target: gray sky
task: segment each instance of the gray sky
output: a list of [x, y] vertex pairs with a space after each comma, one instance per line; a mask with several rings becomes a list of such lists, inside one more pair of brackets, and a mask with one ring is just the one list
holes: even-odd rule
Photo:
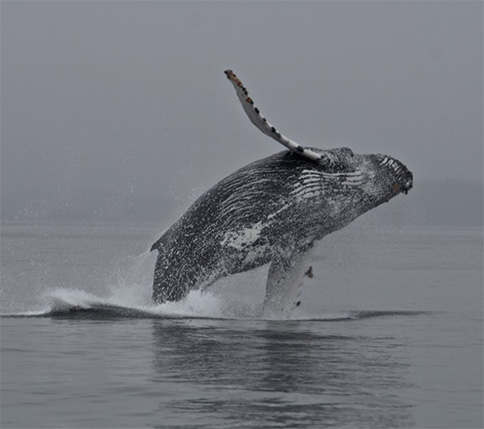
[[483, 183], [483, 3], [478, 1], [386, 2], [69, 2], [1, 2], [1, 181], [2, 195], [48, 189], [60, 195], [91, 189], [158, 196], [165, 195], [193, 198], [238, 167], [283, 149], [249, 124], [223, 71], [230, 67], [242, 78], [262, 112], [286, 135], [304, 145], [328, 148], [345, 145], [360, 153], [385, 153], [397, 157], [415, 173], [415, 180], [456, 178]]

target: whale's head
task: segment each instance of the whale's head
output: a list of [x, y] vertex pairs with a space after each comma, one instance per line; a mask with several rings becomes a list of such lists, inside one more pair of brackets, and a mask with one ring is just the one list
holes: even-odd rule
[[318, 175], [322, 178], [323, 185], [322, 194], [329, 216], [350, 221], [369, 210], [386, 202], [401, 193], [406, 194], [413, 186], [413, 175], [404, 164], [396, 159], [386, 155], [376, 154], [356, 154], [350, 148], [342, 148], [324, 150], [312, 149], [323, 157], [316, 167]]
[[356, 154], [349, 148], [344, 147], [324, 151], [320, 151], [323, 157], [320, 163], [323, 172], [332, 175], [336, 178], [340, 177], [342, 185], [350, 188], [359, 186], [362, 190], [366, 190], [368, 195], [372, 199], [377, 199], [382, 198], [386, 201], [391, 198], [400, 193], [407, 194], [409, 190], [413, 187], [413, 175], [404, 164], [396, 159], [386, 155], [376, 154], [370, 154], [364, 155]]

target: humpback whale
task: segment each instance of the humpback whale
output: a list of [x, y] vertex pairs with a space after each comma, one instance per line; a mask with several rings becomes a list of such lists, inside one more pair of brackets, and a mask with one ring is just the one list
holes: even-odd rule
[[405, 194], [413, 187], [413, 175], [403, 163], [389, 156], [380, 154], [357, 154], [345, 147], [326, 150], [302, 146], [282, 134], [262, 115], [239, 78], [229, 69], [225, 74], [234, 87], [244, 110], [252, 123], [265, 134], [285, 146], [286, 150], [256, 161], [229, 175], [204, 193], [150, 248], [158, 251], [154, 274], [152, 297], [155, 303], [181, 300], [192, 290], [206, 288], [221, 278], [269, 264], [263, 311], [264, 318], [286, 318], [300, 303], [300, 290], [305, 276], [312, 276], [311, 261], [316, 243], [328, 234], [342, 228], [364, 213], [386, 202], [401, 193]]

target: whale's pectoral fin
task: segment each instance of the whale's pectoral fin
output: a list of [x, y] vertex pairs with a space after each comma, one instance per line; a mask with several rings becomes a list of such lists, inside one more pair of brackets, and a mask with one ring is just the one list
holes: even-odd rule
[[289, 317], [294, 309], [300, 305], [300, 293], [303, 282], [305, 276], [311, 277], [312, 273], [312, 269], [311, 265], [314, 252], [314, 247], [312, 244], [307, 250], [294, 252], [287, 256], [280, 256], [271, 263], [269, 270], [263, 309], [263, 317], [271, 319], [283, 319]]
[[225, 73], [230, 82], [232, 83], [236, 91], [237, 96], [241, 102], [242, 106], [250, 121], [261, 131], [266, 135], [272, 138], [290, 150], [296, 152], [312, 161], [321, 162], [325, 162], [321, 155], [308, 148], [302, 146], [296, 142], [288, 138], [280, 132], [262, 115], [260, 111], [255, 105], [246, 88], [232, 70], [226, 70]]

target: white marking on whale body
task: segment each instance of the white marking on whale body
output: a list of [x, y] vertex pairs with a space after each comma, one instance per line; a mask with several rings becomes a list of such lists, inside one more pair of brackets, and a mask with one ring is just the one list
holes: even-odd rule
[[356, 186], [360, 185], [364, 182], [364, 178], [362, 174], [357, 175], [351, 176], [346, 177], [345, 181], [342, 182], [343, 185], [352, 186]]
[[321, 196], [322, 192], [320, 186], [316, 187], [307, 187], [301, 188], [295, 191], [292, 191], [292, 194], [296, 199], [299, 202], [305, 199], [309, 199], [315, 197]]
[[223, 239], [220, 244], [223, 246], [228, 246], [233, 248], [237, 250], [241, 250], [254, 243], [260, 236], [263, 226], [261, 221], [251, 227], [242, 229], [237, 231], [227, 231], [225, 234]]
[[264, 255], [265, 252], [269, 250], [272, 247], [267, 243], [268, 244], [261, 245], [253, 248], [247, 253], [243, 262], [246, 265], [251, 264], [256, 260]]
[[290, 207], [290, 204], [286, 204], [288, 205], [285, 205], [275, 212], [268, 215], [267, 218], [269, 220], [273, 219], [275, 216], [282, 212]]
[[301, 176], [301, 178], [312, 176], [314, 177], [317, 176], [329, 177], [350, 176], [356, 176], [362, 174], [360, 173], [362, 172], [358, 171], [339, 173], [326, 173], [321, 171], [311, 170], [303, 170]]
[[359, 170], [351, 172], [339, 173], [328, 173], [312, 170], [303, 170], [300, 176], [300, 181], [295, 184], [290, 194], [292, 196], [299, 202], [309, 199], [318, 197], [325, 192], [325, 182], [337, 180], [344, 186], [358, 186], [363, 184], [365, 180], [364, 174]]
[[320, 177], [309, 177], [311, 178], [306, 178], [301, 181], [305, 184], [318, 183], [319, 183], [321, 179]]

